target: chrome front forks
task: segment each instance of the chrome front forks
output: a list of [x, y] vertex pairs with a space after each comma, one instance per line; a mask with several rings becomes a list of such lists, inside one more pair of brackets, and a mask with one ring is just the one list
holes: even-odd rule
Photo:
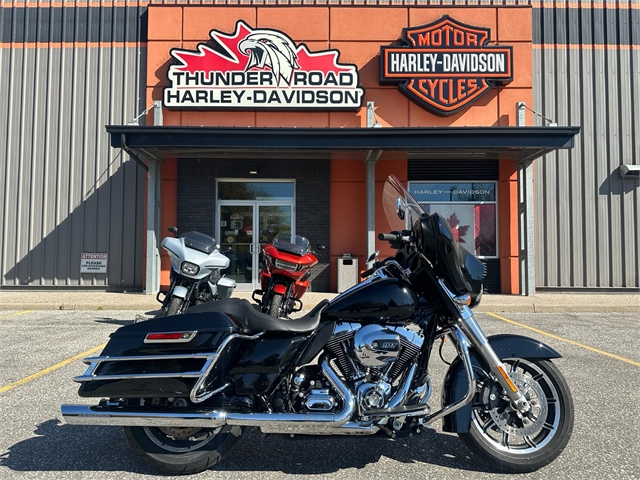
[[[513, 406], [520, 412], [525, 413], [529, 411], [530, 407], [529, 403], [512, 380], [509, 375], [507, 367], [502, 363], [489, 343], [488, 339], [479, 325], [467, 303], [468, 295], [457, 296], [447, 288], [443, 281], [439, 280], [440, 284], [457, 308], [460, 313], [459, 319], [457, 325], [467, 339], [469, 344], [474, 348], [490, 368], [490, 372], [494, 380], [498, 382], [511, 401]], [[466, 363], [466, 358], [462, 358]]]

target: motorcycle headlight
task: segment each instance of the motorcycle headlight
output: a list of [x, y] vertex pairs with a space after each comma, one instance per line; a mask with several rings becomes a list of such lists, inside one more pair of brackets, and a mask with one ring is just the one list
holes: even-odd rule
[[276, 258], [275, 263], [276, 268], [289, 271], [294, 272], [298, 270], [299, 265], [291, 262], [282, 261], [282, 260], [277, 259]]
[[190, 262], [184, 262], [182, 263], [181, 268], [181, 272], [186, 275], [192, 276], [196, 275], [199, 271], [200, 267], [197, 265]]

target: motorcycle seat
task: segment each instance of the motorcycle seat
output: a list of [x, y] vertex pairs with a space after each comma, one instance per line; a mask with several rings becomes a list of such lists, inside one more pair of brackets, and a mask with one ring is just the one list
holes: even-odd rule
[[300, 318], [292, 320], [286, 320], [278, 318], [262, 313], [257, 305], [253, 305], [244, 299], [234, 298], [229, 298], [200, 304], [188, 309], [185, 313], [205, 313], [218, 312], [223, 313], [231, 317], [240, 323], [244, 330], [248, 332], [255, 333], [263, 331], [267, 332], [302, 333], [309, 333], [313, 331], [318, 327], [322, 311], [330, 302], [326, 299], [322, 301], [306, 315]]

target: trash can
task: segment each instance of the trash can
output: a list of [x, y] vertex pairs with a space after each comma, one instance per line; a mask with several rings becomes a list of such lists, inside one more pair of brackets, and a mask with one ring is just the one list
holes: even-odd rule
[[339, 293], [341, 293], [358, 283], [358, 259], [351, 256], [351, 254], [344, 254], [337, 259], [338, 263], [337, 276], [337, 288]]

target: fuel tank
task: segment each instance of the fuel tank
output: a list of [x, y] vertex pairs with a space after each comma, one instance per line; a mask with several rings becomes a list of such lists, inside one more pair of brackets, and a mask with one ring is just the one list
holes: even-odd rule
[[411, 321], [416, 314], [418, 299], [410, 284], [402, 280], [391, 278], [372, 277], [348, 290], [331, 301], [330, 305], [323, 310], [322, 318], [329, 320], [343, 320], [364, 323], [406, 324]]

